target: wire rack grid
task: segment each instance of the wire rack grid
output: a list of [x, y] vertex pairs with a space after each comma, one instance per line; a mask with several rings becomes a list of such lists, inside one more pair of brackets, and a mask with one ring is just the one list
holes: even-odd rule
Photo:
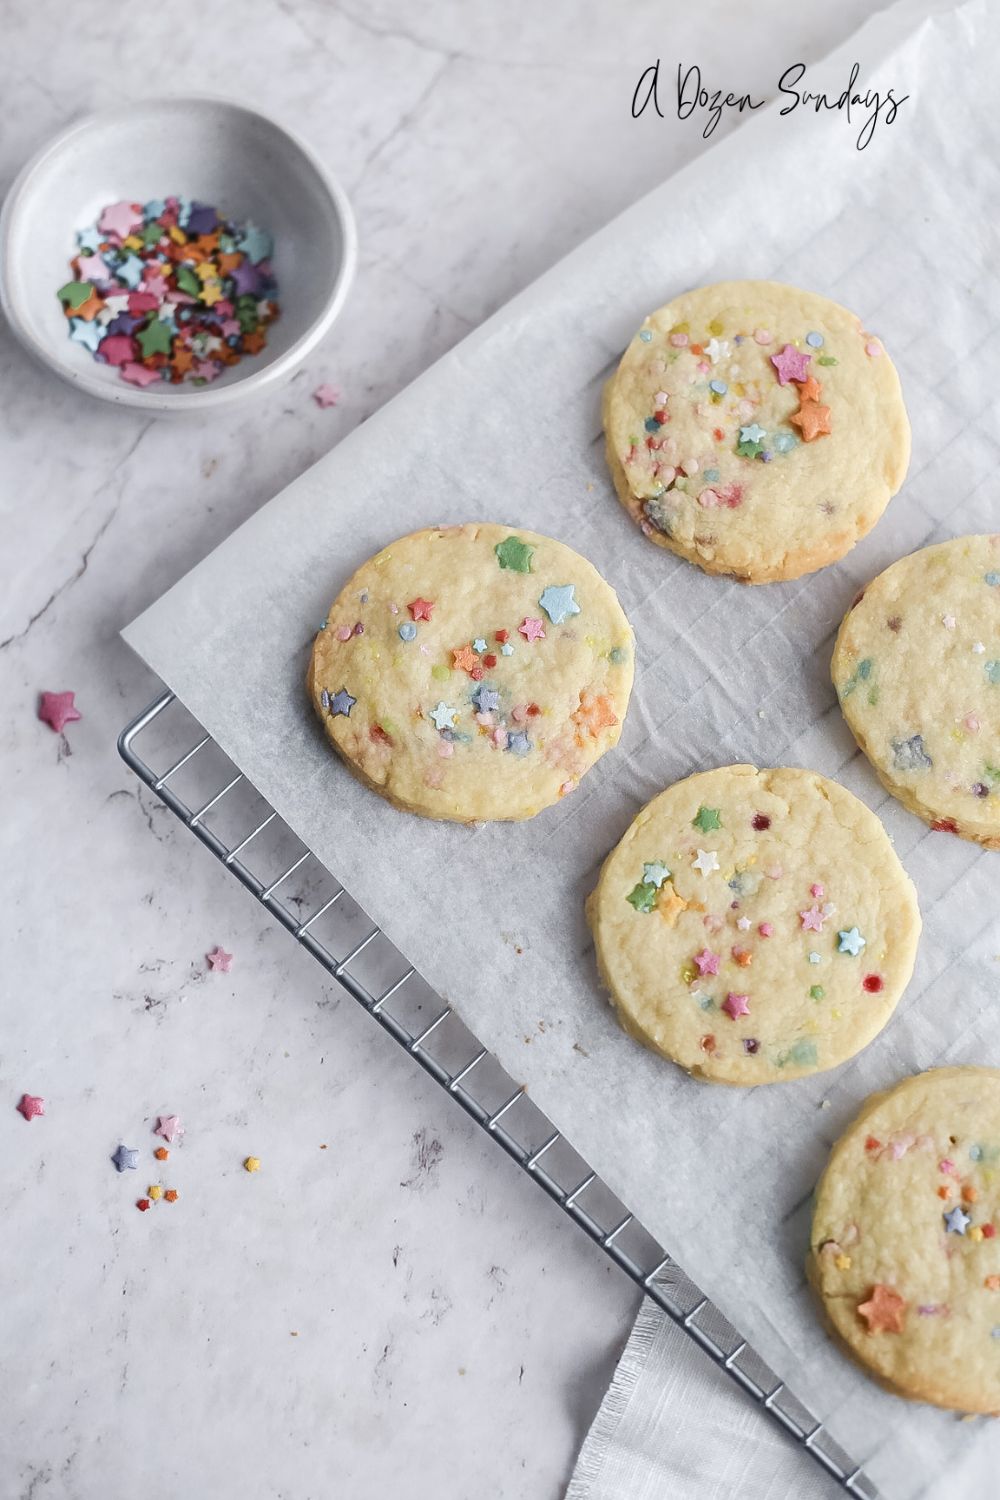
[[723, 1371], [856, 1500], [880, 1500], [872, 1481], [701, 1290], [634, 1217], [447, 1004], [432, 989], [248, 781], [168, 689], [122, 730], [117, 747], [127, 766], [315, 959], [573, 1220]]

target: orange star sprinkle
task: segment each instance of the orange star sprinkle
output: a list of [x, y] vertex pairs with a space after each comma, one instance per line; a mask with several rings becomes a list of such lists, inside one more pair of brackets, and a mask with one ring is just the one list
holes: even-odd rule
[[265, 347], [266, 341], [264, 334], [257, 330], [244, 334], [242, 344], [244, 351], [252, 353], [258, 353]]
[[822, 384], [813, 375], [809, 375], [804, 381], [798, 382], [798, 388], [800, 403], [808, 401], [819, 402], [822, 391]]
[[732, 957], [736, 964], [741, 967], [748, 967], [752, 965], [753, 955], [751, 951], [746, 949], [733, 947], [732, 952]]
[[1000, 1275], [994, 1274], [990, 1274], [984, 1280], [984, 1287], [989, 1290], [993, 1291], [1000, 1290]]
[[612, 709], [612, 700], [605, 695], [596, 696], [584, 693], [581, 697], [580, 706], [571, 716], [575, 723], [589, 730], [591, 737], [596, 737], [601, 729], [618, 724], [618, 719]]
[[177, 1190], [169, 1189], [165, 1191], [164, 1196], [165, 1200], [171, 1203], [177, 1201], [179, 1195], [178, 1194]]
[[165, 1147], [160, 1147], [155, 1150], [154, 1155], [158, 1160], [163, 1161], [167, 1160], [169, 1157], [169, 1150]]
[[965, 1203], [975, 1203], [978, 1199], [978, 1190], [973, 1184], [965, 1184], [962, 1188], [962, 1198]]
[[670, 928], [674, 926], [680, 914], [689, 907], [690, 903], [679, 896], [670, 880], [665, 880], [660, 887], [656, 902], [657, 910]]
[[907, 1302], [895, 1289], [883, 1284], [875, 1284], [868, 1300], [858, 1305], [857, 1313], [867, 1321], [869, 1335], [880, 1332], [903, 1333]]
[[805, 401], [797, 412], [789, 418], [790, 422], [799, 427], [805, 442], [810, 442], [821, 435], [828, 435], [831, 431], [831, 408], [812, 401]]
[[453, 670], [458, 669], [471, 673], [479, 664], [478, 658], [467, 644], [460, 649], [452, 651], [453, 659]]
[[68, 305], [63, 308], [67, 317], [83, 319], [87, 321], [92, 321], [104, 306], [104, 301], [94, 288], [87, 299], [74, 308]]

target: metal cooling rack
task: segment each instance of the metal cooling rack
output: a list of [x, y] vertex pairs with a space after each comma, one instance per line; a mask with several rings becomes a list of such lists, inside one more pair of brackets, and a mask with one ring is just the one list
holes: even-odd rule
[[[124, 729], [117, 744], [123, 760], [136, 775], [401, 1046], [679, 1327], [845, 1489], [859, 1500], [880, 1500], [876, 1486], [681, 1268], [649, 1234], [444, 1001], [425, 982], [351, 897], [273, 810], [170, 691], [166, 691]], [[143, 735], [151, 746], [140, 754], [135, 745]]]

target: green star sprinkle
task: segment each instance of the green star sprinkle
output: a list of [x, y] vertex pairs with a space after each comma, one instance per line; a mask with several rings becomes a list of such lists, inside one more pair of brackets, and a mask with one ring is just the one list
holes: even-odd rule
[[819, 985], [812, 985], [809, 992], [812, 999], [817, 1000], [822, 1000], [825, 996], [825, 989]]
[[72, 309], [76, 309], [89, 300], [94, 288], [90, 282], [68, 282], [56, 292], [59, 300]]
[[652, 885], [658, 889], [671, 875], [671, 871], [661, 860], [644, 864], [644, 883]]
[[188, 295], [199, 297], [201, 289], [201, 284], [197, 276], [189, 266], [181, 264], [178, 268], [175, 278], [178, 289]]
[[692, 826], [697, 828], [704, 833], [721, 829], [720, 810], [707, 807], [702, 805], [692, 822]]
[[171, 351], [173, 336], [170, 326], [156, 317], [146, 327], [137, 333], [136, 339], [140, 346], [144, 357], [160, 353], [167, 354]]
[[656, 900], [657, 890], [656, 886], [650, 883], [643, 882], [636, 885], [626, 898], [629, 903], [639, 912], [649, 914], [652, 910]]
[[527, 573], [531, 571], [530, 564], [534, 549], [513, 534], [495, 546], [494, 550], [501, 568], [521, 573]]
[[757, 457], [762, 451], [762, 444], [747, 440], [741, 440], [738, 444], [736, 449], [737, 455], [753, 459]]

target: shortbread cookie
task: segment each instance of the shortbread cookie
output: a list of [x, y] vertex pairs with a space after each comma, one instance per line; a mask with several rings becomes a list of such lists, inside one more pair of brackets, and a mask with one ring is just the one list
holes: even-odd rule
[[963, 537], [925, 548], [894, 563], [865, 589], [841, 624], [831, 668], [844, 716], [886, 789], [935, 829], [951, 832], [992, 848], [1000, 848], [1000, 535]]
[[756, 583], [799, 577], [840, 558], [875, 524], [906, 475], [911, 435], [896, 371], [878, 338], [865, 331], [856, 316], [822, 296], [772, 282], [742, 281], [716, 284], [684, 294], [646, 318], [605, 390], [604, 413], [608, 461], [620, 500], [648, 538], [713, 572]]
[[845, 788], [811, 771], [735, 765], [691, 776], [664, 791], [643, 809], [606, 861], [587, 907], [600, 972], [624, 1028], [642, 1042], [700, 1078], [740, 1085], [779, 1082], [832, 1068], [865, 1047], [887, 1023], [912, 971], [921, 924], [914, 889], [877, 818]]
[[850, 1353], [886, 1387], [908, 1398], [968, 1412], [1000, 1414], [1000, 1106], [1000, 1071], [954, 1066], [912, 1076], [887, 1093], [872, 1096], [834, 1148], [817, 1190], [807, 1271], [834, 1332]]
[[424, 816], [462, 822], [527, 819], [574, 789], [587, 770], [619, 739], [634, 676], [633, 634], [613, 590], [587, 561], [557, 540], [501, 525], [471, 524], [425, 530], [398, 540], [363, 565], [342, 589], [314, 643], [306, 686], [331, 743], [360, 778], [398, 807]]

